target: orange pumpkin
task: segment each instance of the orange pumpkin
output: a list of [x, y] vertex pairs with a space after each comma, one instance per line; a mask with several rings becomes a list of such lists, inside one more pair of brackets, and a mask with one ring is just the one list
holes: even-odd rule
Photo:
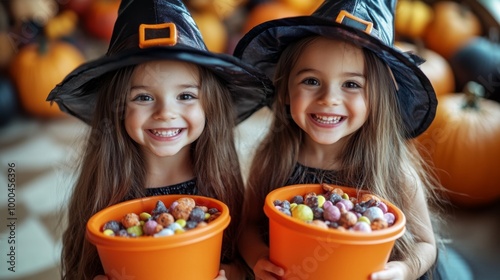
[[111, 40], [113, 30], [115, 22], [118, 16], [118, 12], [121, 0], [92, 0], [89, 6], [85, 12], [84, 19], [84, 24], [86, 31], [97, 38], [109, 41]]
[[225, 53], [227, 49], [228, 39], [228, 32], [225, 26], [218, 16], [214, 14], [206, 12], [192, 12], [193, 19], [199, 28], [200, 32], [207, 47], [209, 51], [220, 53]]
[[500, 165], [500, 103], [478, 97], [477, 93], [485, 90], [482, 86], [474, 82], [470, 82], [466, 86], [464, 93], [456, 93], [438, 96], [439, 102], [435, 119], [427, 131], [417, 138], [422, 145], [426, 154], [434, 164], [443, 186], [450, 191], [448, 194], [452, 202], [457, 205], [466, 207], [483, 206], [494, 202], [500, 198], [500, 173], [497, 169]]
[[409, 51], [418, 55], [426, 60], [420, 67], [431, 83], [434, 88], [436, 95], [440, 95], [452, 92], [455, 92], [455, 79], [453, 70], [449, 62], [443, 57], [437, 53], [427, 48], [417, 46], [417, 45], [401, 41], [396, 41], [394, 45], [403, 51]]
[[301, 13], [281, 2], [270, 1], [272, 2], [265, 2], [257, 5], [251, 10], [247, 16], [242, 32], [245, 33], [257, 25], [270, 20], [278, 19], [286, 17], [291, 17], [303, 15]]
[[422, 1], [416, 0], [402, 0], [397, 2], [396, 10], [395, 15], [395, 31], [397, 35], [399, 35], [410, 38], [421, 38], [425, 31], [427, 26], [430, 22], [434, 16], [432, 7], [426, 3]]
[[240, 7], [244, 6], [248, 0], [187, 0], [189, 1], [184, 1], [188, 8], [191, 12], [195, 11], [200, 13], [202, 12], [207, 13], [211, 13], [217, 15], [219, 19], [223, 20], [233, 15], [236, 10]]
[[439, 1], [433, 4], [434, 13], [434, 17], [428, 25], [423, 38], [427, 48], [435, 51], [447, 59], [451, 58], [455, 53], [459, 49], [475, 36], [479, 36], [483, 33], [481, 23], [477, 15], [470, 9], [466, 6], [460, 3], [452, 1]]
[[288, 6], [292, 8], [305, 15], [308, 15], [314, 12], [323, 2], [322, 0], [306, 0], [308, 1], [302, 0], [277, 0], [282, 2]]
[[54, 39], [63, 37], [68, 36], [75, 31], [77, 24], [78, 20], [78, 16], [75, 11], [69, 10], [65, 10], [49, 20], [44, 27], [45, 36], [50, 39]]
[[64, 115], [57, 106], [49, 104], [46, 99], [50, 91], [68, 74], [85, 60], [83, 55], [77, 48], [70, 44], [62, 41], [43, 41], [40, 43], [33, 43], [23, 46], [12, 61], [10, 67], [10, 73], [17, 89], [20, 102], [26, 112], [38, 117], [55, 117]]
[[63, 9], [68, 9], [74, 11], [78, 16], [82, 16], [84, 15], [92, 0], [64, 0], [62, 1], [58, 1]]

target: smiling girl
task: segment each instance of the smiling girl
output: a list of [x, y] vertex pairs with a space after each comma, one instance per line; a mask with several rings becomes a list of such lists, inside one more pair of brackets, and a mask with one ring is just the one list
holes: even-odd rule
[[[267, 193], [286, 185], [327, 183], [364, 189], [395, 204], [406, 216], [406, 232], [397, 240], [385, 269], [370, 274], [371, 279], [427, 279], [431, 275], [436, 279], [449, 279], [439, 270], [438, 253], [438, 239], [430, 216], [441, 219], [438, 211], [441, 201], [435, 190], [441, 190], [441, 186], [411, 140], [427, 129], [435, 116], [437, 100], [430, 82], [418, 67], [422, 60], [414, 55], [401, 52], [393, 47], [393, 18], [396, 0], [327, 0], [312, 15], [274, 20], [257, 26], [241, 38], [234, 55], [258, 67], [274, 80], [276, 98], [273, 104], [274, 118], [270, 131], [255, 154], [250, 171], [245, 202], [245, 221], [248, 221], [239, 243], [240, 252], [258, 280], [302, 278], [269, 261], [269, 221], [262, 210]], [[333, 254], [332, 258], [344, 257]]]
[[92, 215], [105, 208], [123, 201], [146, 196], [170, 194], [194, 194], [212, 197], [224, 202], [229, 207], [232, 222], [224, 232], [221, 260], [223, 270], [217, 279], [238, 279], [242, 276], [236, 244], [239, 232], [244, 187], [233, 137], [233, 127], [267, 103], [272, 87], [269, 80], [254, 68], [229, 55], [210, 53], [206, 48], [200, 33], [181, 0], [123, 0], [108, 52], [99, 59], [86, 63], [74, 70], [50, 93], [48, 100], [57, 102], [60, 108], [90, 125], [89, 135], [81, 159], [78, 176], [69, 202], [67, 228], [63, 235], [62, 264], [62, 279], [102, 279], [104, 273], [95, 247], [85, 237], [86, 222]]

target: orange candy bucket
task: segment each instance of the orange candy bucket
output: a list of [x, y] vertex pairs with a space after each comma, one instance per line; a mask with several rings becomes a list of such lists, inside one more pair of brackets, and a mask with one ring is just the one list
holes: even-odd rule
[[[381, 199], [388, 207], [389, 211], [395, 215], [395, 223], [388, 228], [367, 233], [363, 232], [343, 231], [332, 229], [324, 229], [304, 222], [286, 215], [278, 211], [272, 203], [276, 200], [290, 200], [296, 195], [304, 195], [310, 192], [318, 194], [324, 193], [321, 185], [317, 184], [309, 185], [295, 185], [279, 188], [269, 193], [265, 199], [264, 211], [269, 219], [270, 260], [277, 265], [285, 269], [286, 273], [282, 279], [294, 280], [305, 279], [323, 280], [321, 279], [333, 279], [365, 280], [370, 279], [370, 274], [384, 269], [396, 240], [404, 234], [406, 221], [403, 213], [395, 206], [386, 200]], [[348, 187], [335, 186], [341, 189], [351, 197], [356, 197], [356, 190]]]
[[[87, 239], [96, 246], [106, 275], [112, 280], [127, 279], [161, 279], [212, 280], [219, 274], [220, 260], [223, 232], [230, 222], [229, 209], [225, 204], [215, 199], [201, 196], [183, 195], [164, 195], [137, 199], [117, 204], [102, 210], [90, 218], [87, 224]], [[134, 213], [151, 212], [155, 207], [158, 200], [163, 201], [167, 208], [176, 200], [183, 197], [189, 197], [194, 199], [196, 204], [218, 209], [222, 214], [205, 227], [188, 230], [176, 235], [158, 237], [146, 236], [131, 238], [104, 235], [102, 231], [103, 224], [111, 220], [120, 220], [126, 213]]]

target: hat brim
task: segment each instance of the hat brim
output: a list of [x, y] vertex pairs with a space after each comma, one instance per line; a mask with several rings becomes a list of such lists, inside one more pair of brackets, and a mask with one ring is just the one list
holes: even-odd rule
[[259, 109], [269, 104], [272, 98], [273, 88], [271, 81], [255, 68], [242, 62], [230, 55], [214, 53], [183, 46], [174, 46], [172, 47], [155, 47], [143, 49], [135, 49], [108, 56], [104, 56], [95, 60], [82, 64], [65, 77], [66, 78], [50, 92], [47, 101], [56, 102], [61, 110], [80, 119], [89, 124], [92, 119], [97, 98], [97, 88], [90, 85], [104, 74], [127, 66], [131, 66], [155, 60], [177, 60], [192, 63], [206, 67], [222, 80], [230, 90], [235, 105], [236, 115], [236, 123], [243, 121]]
[[403, 52], [385, 44], [379, 40], [363, 31], [340, 24], [334, 21], [312, 16], [300, 16], [298, 17], [286, 18], [269, 21], [255, 27], [251, 30], [240, 40], [235, 49], [234, 55], [262, 70], [269, 78], [273, 79], [276, 64], [283, 50], [292, 43], [307, 37], [318, 35], [334, 39], [342, 39], [370, 50], [389, 66], [392, 71], [398, 86], [398, 100], [401, 107], [401, 112], [406, 130], [406, 137], [411, 138], [418, 136], [426, 130], [434, 119], [436, 113], [437, 101], [435, 93], [431, 83], [418, 66], [423, 60], [415, 55]]

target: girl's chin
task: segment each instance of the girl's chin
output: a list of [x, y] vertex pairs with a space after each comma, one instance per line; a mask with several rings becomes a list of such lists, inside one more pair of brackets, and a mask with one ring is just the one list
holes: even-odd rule
[[148, 150], [148, 154], [156, 158], [163, 158], [175, 156], [178, 154], [179, 154], [180, 150], [178, 149], [174, 150]]
[[338, 137], [338, 135], [334, 135], [328, 134], [329, 135], [314, 133], [307, 133], [308, 135], [309, 140], [313, 143], [324, 145], [329, 145], [337, 143], [341, 138]]

